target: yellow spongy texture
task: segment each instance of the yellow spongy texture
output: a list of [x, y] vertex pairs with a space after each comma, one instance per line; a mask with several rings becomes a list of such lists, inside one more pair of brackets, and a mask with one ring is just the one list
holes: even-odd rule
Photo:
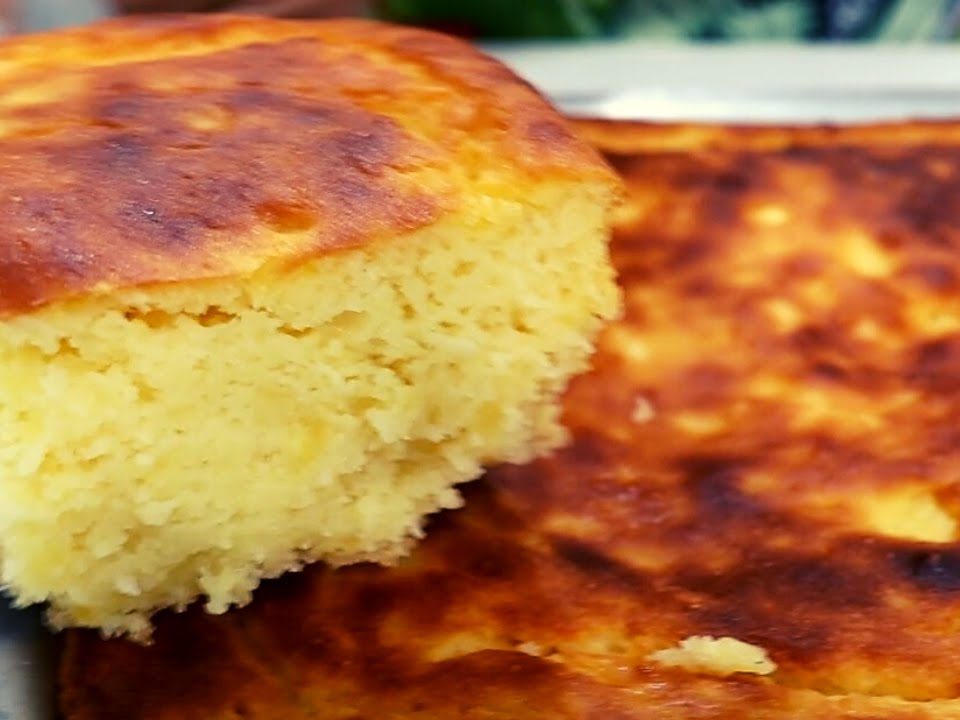
[[335, 563], [394, 560], [419, 533], [424, 514], [460, 504], [455, 484], [478, 476], [484, 463], [527, 460], [562, 441], [556, 400], [570, 376], [584, 368], [595, 332], [617, 311], [618, 299], [608, 258], [604, 212], [608, 201], [582, 185], [559, 181], [522, 200], [482, 197], [426, 229], [313, 259], [295, 268], [267, 268], [251, 276], [128, 290], [53, 305], [0, 323], [0, 541], [3, 581], [21, 603], [50, 601], [55, 624], [101, 627], [107, 633], [149, 634], [151, 611], [205, 597], [212, 613], [247, 601], [260, 579], [320, 558]]

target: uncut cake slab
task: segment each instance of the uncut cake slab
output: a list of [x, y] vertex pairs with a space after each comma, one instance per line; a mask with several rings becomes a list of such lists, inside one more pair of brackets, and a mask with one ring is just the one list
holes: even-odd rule
[[263, 587], [252, 604], [228, 615], [161, 614], [151, 647], [69, 630], [60, 671], [60, 704], [68, 720], [244, 718], [556, 718], [585, 719], [712, 718], [960, 718], [960, 422], [960, 202], [960, 125], [953, 123], [798, 129], [584, 122], [579, 131], [604, 152], [629, 186], [611, 247], [627, 311], [602, 334], [591, 371], [573, 381], [565, 397], [564, 420], [573, 440], [547, 459], [496, 468], [466, 490], [466, 506], [433, 519], [423, 542], [396, 567], [311, 568]]

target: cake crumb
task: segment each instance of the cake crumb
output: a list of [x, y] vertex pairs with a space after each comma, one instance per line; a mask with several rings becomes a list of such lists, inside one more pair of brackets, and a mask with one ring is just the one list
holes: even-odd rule
[[730, 637], [695, 636], [683, 639], [678, 646], [657, 651], [650, 654], [647, 658], [665, 667], [673, 667], [695, 672], [723, 677], [738, 673], [747, 673], [761, 675], [769, 675], [777, 669], [777, 665], [772, 661], [764, 648]]
[[655, 408], [649, 399], [640, 394], [635, 400], [634, 407], [631, 416], [632, 422], [636, 424], [644, 424], [650, 422], [655, 418], [656, 414]]

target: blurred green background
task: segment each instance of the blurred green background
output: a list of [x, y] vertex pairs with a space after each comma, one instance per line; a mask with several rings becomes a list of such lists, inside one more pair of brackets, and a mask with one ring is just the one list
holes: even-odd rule
[[379, 14], [392, 20], [431, 26], [469, 36], [492, 38], [565, 38], [626, 37], [685, 40], [845, 40], [905, 42], [950, 40], [957, 36], [960, 19], [960, 2], [953, 0], [381, 0], [375, 5]]

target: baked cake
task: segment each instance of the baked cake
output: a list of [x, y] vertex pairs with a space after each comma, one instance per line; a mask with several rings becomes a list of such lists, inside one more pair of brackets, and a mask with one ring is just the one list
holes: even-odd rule
[[847, 128], [772, 129], [589, 123], [580, 127], [626, 177], [629, 199], [621, 211], [611, 250], [626, 297], [626, 317], [603, 333], [592, 371], [574, 381], [564, 403], [572, 444], [546, 460], [497, 468], [469, 488], [466, 507], [433, 520], [425, 541], [397, 567], [315, 568], [263, 588], [251, 606], [225, 616], [164, 614], [150, 649], [77, 631], [68, 635], [61, 677], [62, 706], [69, 720], [329, 718], [647, 720], [911, 720], [960, 717], [960, 284], [960, 123]]

